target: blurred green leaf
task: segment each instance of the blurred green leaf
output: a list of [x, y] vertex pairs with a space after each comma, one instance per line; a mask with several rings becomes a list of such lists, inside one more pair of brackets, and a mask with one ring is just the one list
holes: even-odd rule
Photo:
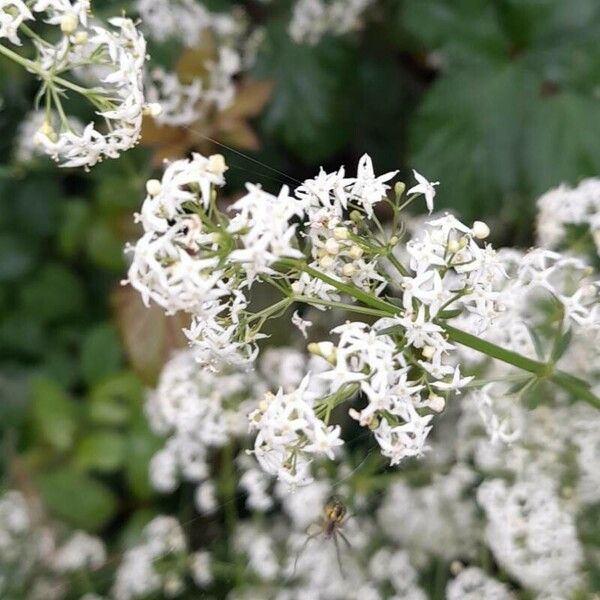
[[33, 236], [48, 236], [56, 230], [59, 218], [62, 193], [60, 186], [60, 179], [53, 177], [32, 177], [20, 182], [16, 188], [16, 193], [14, 198], [15, 226]]
[[427, 48], [438, 53], [444, 64], [448, 61], [460, 63], [479, 64], [506, 56], [509, 46], [509, 42], [499, 22], [497, 10], [493, 3], [483, 3], [479, 0], [420, 0], [416, 2], [406, 2], [401, 17], [403, 26], [413, 38], [416, 45]]
[[37, 378], [31, 382], [31, 417], [34, 430], [37, 438], [53, 446], [58, 450], [63, 451], [69, 449], [73, 443], [78, 425], [78, 408], [75, 402], [62, 387], [49, 379]]
[[86, 381], [91, 384], [99, 381], [105, 377], [114, 373], [120, 369], [122, 362], [122, 356], [119, 337], [114, 327], [109, 324], [100, 324], [88, 332], [83, 341], [81, 352], [81, 367], [83, 375]]
[[112, 376], [95, 386], [92, 390], [88, 404], [88, 414], [91, 421], [98, 424], [111, 425], [122, 425], [129, 419], [133, 406], [142, 404], [143, 389], [139, 381], [133, 374], [124, 372]]
[[90, 218], [90, 206], [83, 200], [74, 199], [65, 204], [62, 214], [62, 223], [59, 232], [58, 242], [60, 251], [66, 256], [71, 257], [80, 249], [86, 239], [88, 226]]
[[527, 182], [535, 194], [540, 194], [550, 188], [563, 182], [575, 184], [584, 177], [600, 173], [600, 100], [588, 97], [573, 92], [558, 90], [556, 94], [546, 98], [540, 97], [532, 108], [527, 123], [527, 132], [522, 160], [526, 171]]
[[64, 266], [59, 264], [50, 263], [44, 265], [34, 278], [29, 281], [21, 290], [21, 303], [24, 310], [45, 322], [55, 322], [73, 316], [84, 308], [84, 293], [79, 279], [69, 270]]
[[316, 46], [294, 43], [290, 38], [284, 23], [275, 23], [269, 29], [263, 51], [259, 55], [256, 72], [260, 79], [273, 79], [275, 84], [272, 99], [262, 119], [263, 128], [268, 135], [274, 135], [283, 141], [289, 150], [306, 162], [317, 161], [329, 156], [349, 140], [352, 133], [352, 122], [347, 103], [340, 102], [340, 98], [352, 93], [352, 72], [356, 56], [348, 45], [338, 39], [326, 39]]
[[35, 315], [19, 311], [12, 314], [5, 315], [0, 323], [0, 345], [4, 351], [14, 356], [18, 354], [24, 355], [28, 357], [39, 357], [47, 348], [48, 340], [41, 322], [37, 319]]
[[123, 242], [110, 227], [106, 222], [96, 222], [86, 231], [87, 241], [87, 252], [90, 259], [98, 266], [104, 269], [116, 271], [122, 271], [124, 264]]
[[78, 443], [74, 455], [74, 465], [80, 468], [96, 470], [100, 472], [110, 472], [119, 469], [123, 463], [125, 457], [126, 443], [124, 435], [120, 433], [108, 431], [87, 433]]
[[161, 440], [150, 432], [142, 415], [139, 421], [127, 437], [126, 462], [126, 476], [128, 484], [132, 494], [139, 499], [144, 500], [152, 496], [154, 492], [150, 483], [149, 476], [149, 461], [162, 444]]
[[432, 88], [414, 119], [411, 131], [413, 153], [411, 165], [428, 178], [441, 181], [436, 206], [450, 206], [467, 219], [498, 211], [499, 207], [490, 204], [489, 197], [502, 197], [518, 190], [521, 176], [521, 156], [524, 140], [527, 109], [535, 97], [535, 83], [518, 65], [507, 65], [502, 69], [486, 72], [469, 72], [440, 79]]
[[96, 532], [113, 517], [117, 509], [117, 499], [108, 487], [85, 473], [68, 468], [62, 468], [51, 472], [40, 474], [37, 478], [37, 483], [47, 507], [54, 516], [73, 526]]
[[0, 282], [16, 279], [24, 275], [30, 271], [34, 263], [36, 254], [35, 249], [28, 245], [26, 241], [16, 236], [9, 233], [2, 233], [0, 236]]

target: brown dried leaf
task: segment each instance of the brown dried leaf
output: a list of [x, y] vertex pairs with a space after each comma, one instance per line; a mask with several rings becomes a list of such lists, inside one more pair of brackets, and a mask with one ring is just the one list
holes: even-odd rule
[[133, 370], [144, 383], [151, 386], [155, 384], [163, 366], [175, 349], [185, 347], [187, 342], [181, 328], [188, 326], [188, 318], [182, 315], [167, 317], [159, 306], [152, 304], [148, 309], [142, 302], [139, 293], [130, 286], [117, 288], [113, 293], [111, 299], [116, 322], [122, 339], [126, 355]]
[[235, 102], [219, 116], [229, 119], [243, 119], [259, 115], [269, 101], [271, 97], [274, 85], [272, 81], [268, 80], [256, 81], [247, 80], [239, 85], [237, 90]]

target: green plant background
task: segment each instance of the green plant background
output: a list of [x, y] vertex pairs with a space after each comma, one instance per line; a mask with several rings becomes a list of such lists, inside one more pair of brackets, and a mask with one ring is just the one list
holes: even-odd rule
[[[600, 174], [600, 3], [594, 0], [380, 0], [373, 9], [363, 31], [342, 37], [327, 37], [314, 47], [295, 45], [286, 33], [290, 2], [275, 0], [270, 4], [246, 3], [253, 19], [266, 25], [266, 38], [252, 77], [274, 80], [273, 98], [252, 124], [260, 137], [261, 149], [250, 156], [290, 176], [288, 180], [228, 150], [230, 191], [238, 190], [246, 179], [261, 182], [270, 189], [342, 164], [352, 167], [363, 152], [371, 153], [378, 171], [399, 168], [406, 181], [413, 166], [431, 180], [440, 180], [438, 207], [450, 207], [467, 220], [482, 218], [491, 222], [495, 243], [525, 245], [533, 243], [536, 196], [553, 186]], [[52, 514], [75, 526], [95, 532], [122, 545], [154, 514], [178, 504], [178, 497], [161, 498], [149, 489], [147, 462], [159, 443], [149, 431], [143, 414], [143, 388], [155, 381], [173, 325], [145, 317], [145, 335], [128, 337], [118, 319], [124, 305], [135, 312], [134, 300], [117, 289], [127, 267], [122, 246], [135, 235], [131, 215], [141, 205], [145, 179], [152, 174], [149, 148], [136, 148], [120, 159], [97, 166], [89, 173], [60, 169], [42, 158], [25, 167], [12, 160], [17, 126], [31, 107], [36, 88], [32, 77], [2, 59], [0, 65], [0, 426], [3, 487], [22, 476], [35, 484]], [[96, 1], [96, 12], [119, 10], [124, 3]], [[208, 2], [213, 9], [228, 9], [229, 2]]]

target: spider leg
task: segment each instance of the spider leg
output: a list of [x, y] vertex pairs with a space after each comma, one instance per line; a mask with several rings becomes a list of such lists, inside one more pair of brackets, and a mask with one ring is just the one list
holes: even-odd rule
[[300, 557], [308, 545], [309, 542], [316, 537], [321, 533], [321, 530], [311, 535], [309, 535], [298, 552], [295, 559], [294, 564], [293, 572], [291, 578], [295, 577], [298, 563]]
[[339, 542], [337, 537], [337, 533], [334, 530], [333, 536], [332, 536], [334, 540], [336, 550], [336, 554], [339, 568], [342, 576], [345, 577], [345, 575], [342, 564], [340, 549]]
[[348, 548], [352, 548], [352, 545], [347, 538], [344, 533], [338, 530], [338, 532], [340, 536], [347, 546]]

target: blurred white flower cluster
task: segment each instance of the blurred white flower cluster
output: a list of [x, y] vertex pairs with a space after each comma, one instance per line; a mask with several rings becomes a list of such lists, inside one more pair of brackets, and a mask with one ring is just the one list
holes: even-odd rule
[[296, 0], [293, 9], [292, 18], [288, 28], [291, 38], [298, 43], [317, 44], [322, 37], [327, 34], [341, 35], [360, 28], [362, 24], [362, 15], [368, 8], [374, 4], [376, 0]]
[[149, 37], [159, 42], [176, 39], [190, 52], [196, 52], [197, 71], [203, 72], [193, 76], [182, 74], [157, 66], [149, 70], [146, 76], [147, 96], [150, 102], [158, 103], [162, 109], [154, 117], [158, 124], [174, 126], [188, 126], [210, 115], [213, 111], [220, 112], [229, 107], [235, 99], [236, 89], [235, 78], [252, 65], [257, 48], [262, 38], [260, 29], [251, 30], [246, 17], [241, 7], [235, 7], [228, 13], [213, 13], [193, 0], [137, 0], [136, 7], [142, 21], [142, 27]]
[[[569, 242], [577, 244], [584, 238], [587, 231], [591, 232], [597, 253], [600, 254], [600, 178], [591, 178], [582, 181], [574, 188], [564, 185], [549, 191], [540, 197], [537, 202], [538, 212], [537, 223], [538, 245], [551, 249], [558, 249]], [[567, 241], [570, 227], [575, 238]]]
[[196, 581], [204, 584], [210, 582], [209, 557], [204, 552], [190, 553], [182, 525], [173, 517], [162, 515], [156, 517], [145, 526], [141, 534], [139, 543], [126, 551], [117, 569], [111, 595], [116, 600], [133, 600], [137, 598], [146, 598], [154, 593], [169, 598], [179, 596], [187, 587], [186, 579], [190, 576]]
[[[72, 2], [68, 0], [37, 0], [26, 4], [20, 1], [4, 0], [0, 3], [0, 37], [18, 46], [27, 38], [35, 48], [36, 59], [28, 59], [6, 47], [1, 48], [3, 54], [37, 76], [42, 82], [39, 96], [45, 118], [41, 119], [36, 112], [27, 122], [41, 122], [33, 136], [30, 124], [22, 126], [19, 158], [26, 159], [31, 155], [33, 145], [38, 147], [63, 166], [89, 168], [105, 158], [116, 158], [124, 151], [134, 146], [139, 138], [143, 112], [146, 108], [142, 84], [143, 69], [146, 58], [146, 42], [133, 21], [124, 17], [111, 18], [104, 24], [91, 16], [89, 0]], [[95, 112], [95, 117], [86, 123], [71, 115], [66, 100], [81, 99]], [[56, 30], [56, 34], [43, 37], [31, 29], [42, 23], [50, 25]]]
[[26, 498], [20, 491], [10, 490], [0, 495], [0, 595], [4, 598], [27, 598], [31, 600], [41, 600], [49, 598], [65, 598], [69, 591], [70, 578], [78, 572], [81, 577], [100, 568], [106, 563], [106, 551], [102, 540], [83, 531], [68, 531], [62, 524], [48, 521], [44, 516], [39, 502]]

